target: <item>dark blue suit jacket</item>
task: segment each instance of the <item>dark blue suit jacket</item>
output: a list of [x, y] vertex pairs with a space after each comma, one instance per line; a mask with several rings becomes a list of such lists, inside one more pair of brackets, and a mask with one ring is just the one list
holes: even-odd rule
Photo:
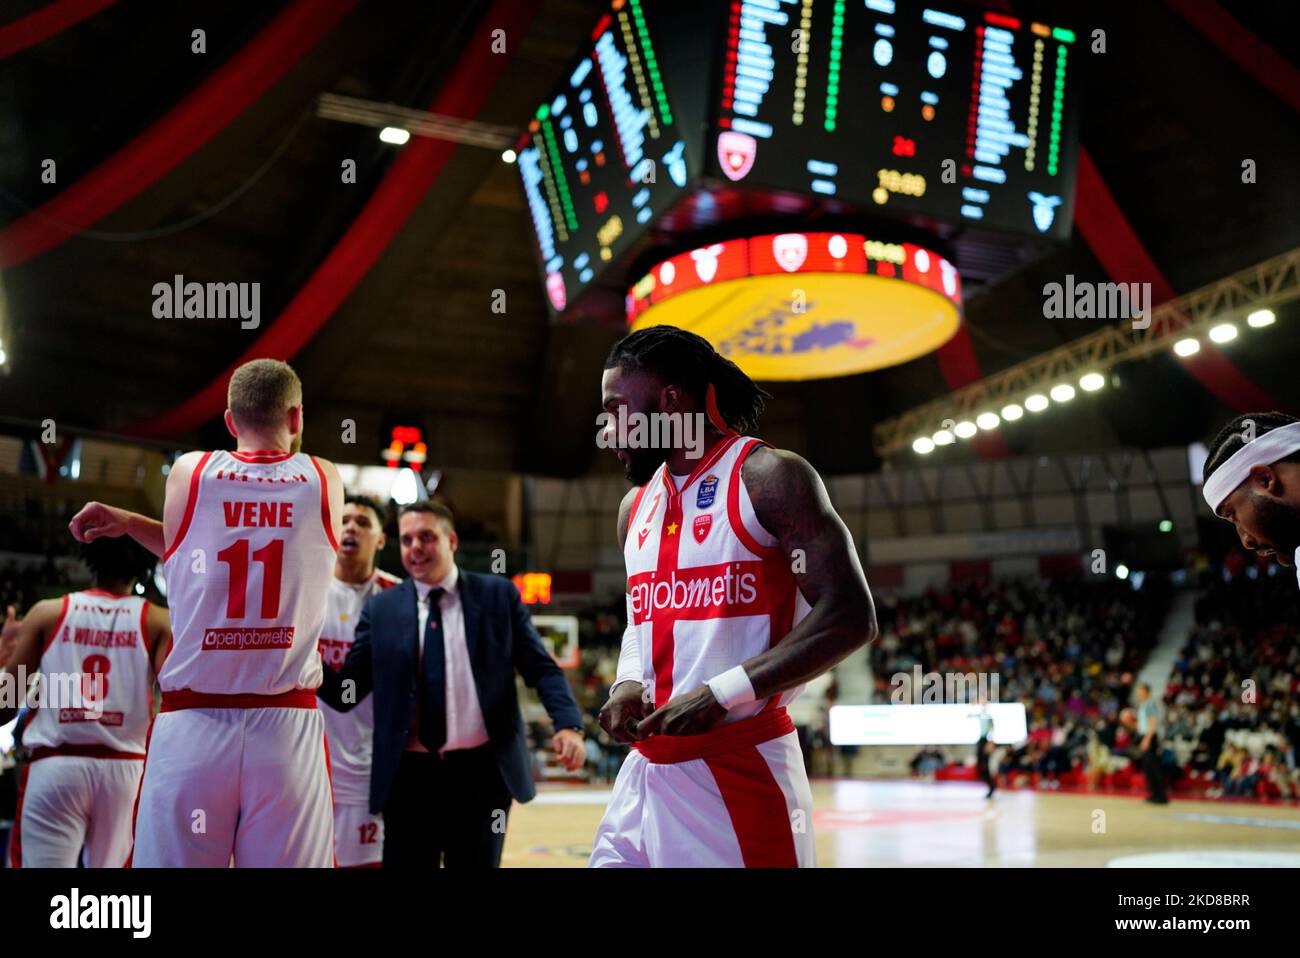
[[[515, 671], [522, 675], [527, 685], [536, 689], [556, 728], [582, 729], [582, 718], [562, 671], [545, 648], [511, 579], [459, 570], [458, 590], [463, 608], [468, 649], [479, 702], [500, 773], [515, 800], [526, 803], [535, 796], [527, 738], [516, 694]], [[365, 602], [350, 651], [340, 671], [326, 667], [319, 697], [340, 711], [348, 711], [368, 695], [374, 693], [373, 759], [370, 788], [370, 812], [378, 815], [387, 801], [410, 730], [419, 682], [417, 589], [409, 577], [399, 585], [374, 595]], [[345, 681], [355, 681], [355, 694], [343, 699]]]

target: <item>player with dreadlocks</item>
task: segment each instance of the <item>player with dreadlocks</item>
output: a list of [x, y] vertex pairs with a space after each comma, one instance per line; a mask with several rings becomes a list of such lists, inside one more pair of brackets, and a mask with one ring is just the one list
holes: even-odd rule
[[1244, 547], [1264, 556], [1275, 556], [1280, 565], [1300, 567], [1300, 420], [1279, 412], [1242, 414], [1227, 423], [1213, 440], [1203, 471], [1203, 496], [1217, 516], [1234, 525]]
[[849, 532], [830, 504], [820, 477], [804, 459], [749, 436], [769, 396], [703, 338], [672, 326], [656, 326], [632, 333], [614, 346], [605, 364], [601, 394], [608, 421], [633, 414], [694, 417], [705, 422], [703, 447], [632, 448], [607, 435], [634, 486], [620, 505], [617, 530], [626, 561], [628, 618], [615, 682], [599, 718], [608, 734], [634, 747], [619, 774], [591, 854], [591, 866], [814, 866], [811, 795], [793, 723], [785, 708], [807, 683], [876, 636], [873, 603]]
[[[36, 603], [22, 620], [14, 652], [0, 672], [0, 688], [24, 686], [27, 676], [39, 673], [41, 699], [22, 735], [31, 757], [22, 774], [19, 807], [10, 853], [13, 867], [122, 867], [132, 849], [132, 812], [144, 766], [146, 738], [152, 716], [154, 680], [169, 649], [171, 635], [167, 611], [147, 602], [135, 587], [153, 573], [154, 558], [132, 540], [103, 538], [84, 544], [81, 557], [92, 573], [91, 588]], [[9, 720], [13, 705], [0, 700], [0, 725]]]

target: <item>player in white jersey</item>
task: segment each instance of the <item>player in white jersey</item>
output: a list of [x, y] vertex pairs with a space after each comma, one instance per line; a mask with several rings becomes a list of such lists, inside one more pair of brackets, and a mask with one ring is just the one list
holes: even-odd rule
[[[24, 770], [10, 861], [11, 867], [110, 867], [123, 867], [131, 850], [133, 806], [143, 768], [146, 734], [152, 715], [154, 678], [168, 650], [170, 635], [167, 612], [135, 594], [135, 584], [154, 568], [151, 557], [130, 540], [102, 540], [85, 545], [82, 555], [93, 576], [92, 588], [36, 603], [21, 622], [12, 655], [0, 675], [0, 682], [25, 689], [29, 676], [41, 676], [31, 715], [23, 733], [23, 744], [32, 754]], [[8, 722], [16, 709], [0, 707], [0, 726]]]
[[1300, 577], [1300, 419], [1276, 411], [1242, 414], [1226, 424], [1212, 442], [1203, 469], [1203, 496], [1215, 515], [1233, 524], [1244, 547], [1265, 557], [1272, 556], [1284, 567], [1294, 567]]
[[[370, 814], [369, 797], [373, 736], [373, 700], [369, 696], [348, 712], [337, 711], [322, 698], [319, 703], [324, 718], [331, 759], [331, 780], [333, 789], [335, 858], [337, 867], [382, 867], [384, 834], [382, 814]], [[376, 556], [385, 544], [381, 507], [374, 499], [352, 494], [345, 499], [342, 536], [328, 595], [326, 615], [319, 644], [324, 667], [340, 670], [351, 647], [363, 606], [369, 597], [400, 582], [398, 578], [376, 568]]]
[[[784, 707], [806, 684], [876, 636], [873, 604], [850, 534], [831, 506], [819, 476], [802, 458], [740, 434], [753, 428], [767, 395], [703, 338], [668, 325], [631, 333], [611, 350], [601, 385], [606, 427], [601, 444], [614, 447], [634, 486], [619, 509], [618, 532], [628, 571], [628, 619], [616, 679], [599, 719], [609, 735], [632, 745], [595, 838], [590, 864], [597, 867], [786, 867], [815, 865], [811, 796], [795, 729]], [[671, 441], [652, 449], [637, 440], [658, 435]]]
[[229, 384], [225, 424], [238, 443], [235, 451], [190, 452], [179, 458], [168, 476], [163, 522], [90, 502], [70, 523], [79, 540], [127, 534], [163, 558], [175, 641], [160, 676], [162, 708], [151, 729], [137, 809], [134, 866], [332, 867], [333, 819], [324, 724], [314, 693], [323, 674], [318, 646], [341, 527], [343, 489], [334, 465], [300, 452], [303, 418], [301, 383], [287, 363], [258, 359], [236, 368]]

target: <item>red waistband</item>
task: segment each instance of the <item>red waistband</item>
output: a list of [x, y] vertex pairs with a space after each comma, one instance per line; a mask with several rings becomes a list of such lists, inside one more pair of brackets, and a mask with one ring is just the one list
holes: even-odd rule
[[198, 692], [187, 689], [162, 692], [161, 712], [165, 712], [195, 708], [224, 708], [237, 709], [260, 708], [294, 708], [317, 709], [317, 689], [294, 689], [280, 694], [222, 694]]
[[699, 735], [679, 736], [658, 735], [632, 744], [651, 764], [674, 764], [695, 759], [703, 759], [757, 745], [785, 735], [796, 729], [786, 709], [782, 707], [741, 720]]
[[145, 753], [120, 751], [104, 745], [94, 744], [66, 744], [52, 747], [38, 746], [31, 750], [30, 762], [46, 758], [60, 756], [85, 757], [103, 759], [132, 760], [144, 760]]

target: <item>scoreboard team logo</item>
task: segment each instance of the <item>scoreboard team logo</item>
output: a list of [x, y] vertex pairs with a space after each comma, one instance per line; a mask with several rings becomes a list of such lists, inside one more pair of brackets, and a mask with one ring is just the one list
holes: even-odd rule
[[724, 131], [719, 136], [717, 145], [719, 162], [725, 175], [734, 182], [742, 180], [752, 169], [756, 155], [757, 143], [754, 138], [746, 134], [733, 131]]

